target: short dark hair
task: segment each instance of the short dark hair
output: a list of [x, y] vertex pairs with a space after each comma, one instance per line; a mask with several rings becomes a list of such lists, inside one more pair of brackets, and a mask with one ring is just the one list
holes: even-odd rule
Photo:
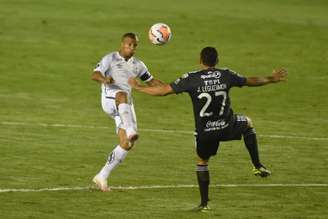
[[204, 48], [203, 48], [200, 54], [200, 56], [202, 63], [210, 67], [214, 67], [219, 61], [218, 54], [217, 50], [213, 47], [206, 47]]
[[136, 34], [131, 32], [127, 33], [125, 33], [122, 37], [121, 39], [122, 41], [126, 38], [130, 38], [138, 41], [138, 38]]

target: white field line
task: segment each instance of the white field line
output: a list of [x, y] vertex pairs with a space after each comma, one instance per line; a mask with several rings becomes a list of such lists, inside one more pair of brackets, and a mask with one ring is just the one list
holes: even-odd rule
[[[210, 185], [210, 187], [217, 188], [248, 188], [256, 188], [260, 187], [265, 188], [271, 188], [276, 187], [285, 188], [289, 187], [293, 188], [300, 187], [308, 187], [312, 188], [317, 187], [328, 187], [328, 184], [319, 184], [311, 183], [309, 184], [220, 184]], [[29, 189], [0, 189], [0, 193], [23, 192], [42, 192], [65, 191], [79, 191], [96, 189], [93, 187], [88, 186], [90, 187], [59, 187], [51, 188]], [[114, 190], [143, 190], [164, 189], [169, 189], [192, 188], [198, 188], [198, 185], [150, 185], [146, 186], [116, 186], [110, 187]]]
[[[49, 127], [55, 127], [72, 128], [93, 129], [110, 129], [110, 127], [104, 126], [85, 125], [65, 124], [59, 124], [53, 123], [55, 124], [45, 123], [35, 123], [15, 122], [2, 121], [1, 120], [0, 125], [9, 126], [28, 126]], [[296, 139], [311, 140], [324, 141], [328, 141], [328, 138], [324, 137], [311, 137], [307, 136], [287, 135], [259, 135], [260, 137], [269, 138], [273, 138]], [[139, 131], [144, 132], [152, 132], [163, 133], [182, 134], [193, 134], [193, 131], [181, 130], [158, 129], [139, 129]]]

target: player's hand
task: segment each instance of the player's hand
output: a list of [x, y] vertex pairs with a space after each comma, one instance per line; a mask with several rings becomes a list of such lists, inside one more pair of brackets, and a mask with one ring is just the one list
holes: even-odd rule
[[287, 78], [287, 70], [282, 68], [283, 69], [274, 69], [272, 73], [271, 80], [271, 81], [275, 83], [276, 82], [285, 81], [287, 80], [286, 76]]
[[128, 80], [129, 85], [133, 88], [137, 89], [140, 85], [140, 84], [137, 80], [136, 78], [132, 77], [131, 76]]
[[114, 81], [112, 77], [108, 76], [109, 77], [105, 77], [103, 81], [103, 84], [110, 84], [114, 83]]

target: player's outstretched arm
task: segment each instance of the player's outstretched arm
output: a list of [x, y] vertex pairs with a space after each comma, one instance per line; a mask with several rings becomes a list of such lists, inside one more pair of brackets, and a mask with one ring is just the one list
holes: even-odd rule
[[151, 86], [151, 83], [146, 84], [148, 85], [143, 85], [139, 83], [136, 79], [131, 77], [128, 81], [132, 88], [133, 88], [138, 91], [154, 96], [165, 96], [174, 93], [170, 85], [160, 81], [160, 84], [158, 81], [154, 83]]
[[271, 76], [261, 77], [262, 76], [256, 77], [247, 77], [246, 84], [246, 86], [262, 86], [267, 84], [280, 82], [282, 81], [286, 81], [287, 74], [287, 70], [283, 69], [274, 69]]
[[98, 71], [94, 71], [92, 74], [91, 79], [100, 83], [107, 84], [113, 83], [114, 82], [113, 78], [109, 76], [110, 77], [105, 77]]
[[165, 83], [158, 79], [153, 79], [145, 83], [150, 86], [157, 86], [162, 85]]

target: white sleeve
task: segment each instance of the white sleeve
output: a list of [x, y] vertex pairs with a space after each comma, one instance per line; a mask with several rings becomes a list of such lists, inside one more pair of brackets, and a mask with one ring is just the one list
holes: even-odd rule
[[94, 70], [94, 71], [98, 71], [102, 73], [103, 76], [105, 76], [109, 73], [110, 69], [110, 64], [111, 60], [109, 56], [108, 55], [104, 57], [103, 57], [101, 61], [97, 64]]
[[153, 77], [146, 66], [142, 61], [140, 61], [139, 68], [138, 77], [143, 81], [147, 82], [153, 79]]

